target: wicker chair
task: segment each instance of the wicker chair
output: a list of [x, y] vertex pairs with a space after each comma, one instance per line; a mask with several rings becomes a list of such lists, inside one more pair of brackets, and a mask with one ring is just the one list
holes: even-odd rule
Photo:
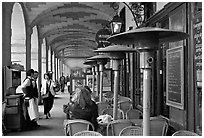
[[119, 136], [119, 134], [123, 128], [130, 126], [132, 126], [132, 122], [128, 121], [130, 120], [125, 120], [121, 119], [120, 120], [116, 120], [112, 121], [109, 123], [108, 122], [107, 129], [107, 135], [110, 136]]
[[141, 115], [142, 117], [142, 112], [140, 110], [136, 109], [131, 109], [127, 111], [126, 115], [126, 119], [139, 119], [140, 117]]
[[151, 119], [150, 120], [150, 135], [153, 136], [166, 136], [168, 128], [168, 124], [166, 120], [162, 118], [153, 118]]
[[92, 131], [81, 131], [76, 133], [72, 136], [104, 136], [98, 132]]
[[[108, 109], [104, 109], [102, 112], [103, 116], [105, 114], [111, 115], [113, 118], [113, 108], [106, 108]], [[118, 108], [117, 114], [117, 118], [120, 119], [124, 119], [125, 118], [124, 113], [122, 110]]]
[[90, 127], [93, 131], [94, 129], [94, 127], [92, 123], [88, 121], [80, 119], [76, 119], [74, 120], [64, 120], [64, 126], [65, 136], [73, 136], [75, 133], [86, 130], [90, 130]]
[[142, 136], [143, 134], [143, 129], [141, 127], [135, 126], [127, 126], [129, 127], [125, 127], [124, 130], [123, 128], [119, 134], [119, 136]]
[[105, 102], [98, 102], [96, 103], [98, 107], [98, 114], [101, 115], [102, 115], [102, 111], [105, 109], [109, 108], [110, 107], [109, 103]]
[[2, 135], [3, 137], [6, 132], [6, 127], [4, 123], [5, 116], [6, 112], [6, 107], [7, 103], [6, 102], [2, 102]]
[[130, 101], [122, 101], [118, 102], [118, 104], [119, 109], [121, 109], [124, 113], [124, 114], [126, 118], [127, 111], [131, 109], [132, 109], [132, 102]]
[[199, 136], [197, 133], [185, 130], [181, 130], [177, 131], [175, 133], [174, 132], [172, 136]]

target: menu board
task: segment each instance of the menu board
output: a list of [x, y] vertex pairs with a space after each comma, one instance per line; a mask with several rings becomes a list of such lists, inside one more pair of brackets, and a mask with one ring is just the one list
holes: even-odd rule
[[195, 52], [194, 56], [195, 62], [196, 78], [197, 82], [201, 82], [202, 80], [202, 16], [200, 15], [198, 16], [196, 16], [193, 22], [193, 34], [194, 44]]
[[167, 50], [167, 76], [166, 89], [167, 95], [166, 97], [167, 105], [175, 107], [180, 109], [184, 109], [184, 61], [183, 46], [179, 46], [181, 47], [178, 47], [170, 49]]

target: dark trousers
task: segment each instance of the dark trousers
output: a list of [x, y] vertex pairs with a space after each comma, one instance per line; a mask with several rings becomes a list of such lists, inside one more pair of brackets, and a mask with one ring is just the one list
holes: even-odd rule
[[45, 116], [48, 112], [49, 113], [53, 106], [54, 100], [54, 96], [51, 94], [49, 94], [49, 97], [44, 99], [43, 98], [44, 110], [44, 111]]
[[64, 92], [65, 84], [61, 84], [61, 92]]

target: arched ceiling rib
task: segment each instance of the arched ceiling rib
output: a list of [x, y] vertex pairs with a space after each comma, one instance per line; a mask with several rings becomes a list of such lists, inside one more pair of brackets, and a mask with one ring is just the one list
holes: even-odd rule
[[69, 48], [69, 46], [73, 46], [81, 48], [80, 47], [86, 48], [90, 50], [96, 50], [97, 48], [94, 44], [93, 42], [85, 41], [86, 40], [79, 41], [75, 39], [71, 39], [73, 40], [69, 40], [56, 43], [54, 47], [53, 45], [52, 47], [54, 51], [58, 51], [65, 47]]
[[95, 36], [98, 30], [102, 29], [105, 26], [109, 27], [109, 23], [115, 14], [114, 10], [111, 2], [23, 2], [28, 19], [29, 26], [31, 27], [38, 26], [40, 35], [39, 38], [41, 39], [45, 38], [47, 43], [51, 48], [53, 50], [59, 54], [63, 49], [65, 52], [67, 57], [71, 58], [73, 57], [77, 58], [78, 57], [89, 57], [94, 55], [93, 49], [94, 51], [97, 47], [95, 40]]
[[[73, 33], [68, 33], [61, 35], [63, 34], [56, 34], [49, 37], [47, 37], [48, 42], [49, 40], [48, 45], [54, 46], [55, 43], [64, 41], [69, 40], [73, 40], [78, 39], [76, 40], [80, 41], [78, 40], [83, 41], [83, 40], [90, 41], [88, 40], [92, 41], [94, 40], [92, 39], [96, 39], [92, 37], [95, 37], [95, 34], [91, 34], [87, 33], [88, 34], [84, 33], [77, 33], [71, 32]], [[89, 39], [86, 38], [89, 37]]]

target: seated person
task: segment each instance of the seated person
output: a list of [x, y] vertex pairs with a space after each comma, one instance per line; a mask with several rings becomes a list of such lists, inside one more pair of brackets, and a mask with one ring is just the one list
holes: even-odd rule
[[72, 119], [82, 119], [86, 120], [90, 122], [94, 125], [95, 129], [94, 131], [96, 131], [98, 127], [97, 116], [98, 118], [98, 108], [95, 102], [91, 100], [91, 93], [86, 87], [82, 87], [81, 90], [76, 91], [72, 98], [70, 104], [69, 102], [66, 108], [66, 112], [69, 114], [69, 118]]

